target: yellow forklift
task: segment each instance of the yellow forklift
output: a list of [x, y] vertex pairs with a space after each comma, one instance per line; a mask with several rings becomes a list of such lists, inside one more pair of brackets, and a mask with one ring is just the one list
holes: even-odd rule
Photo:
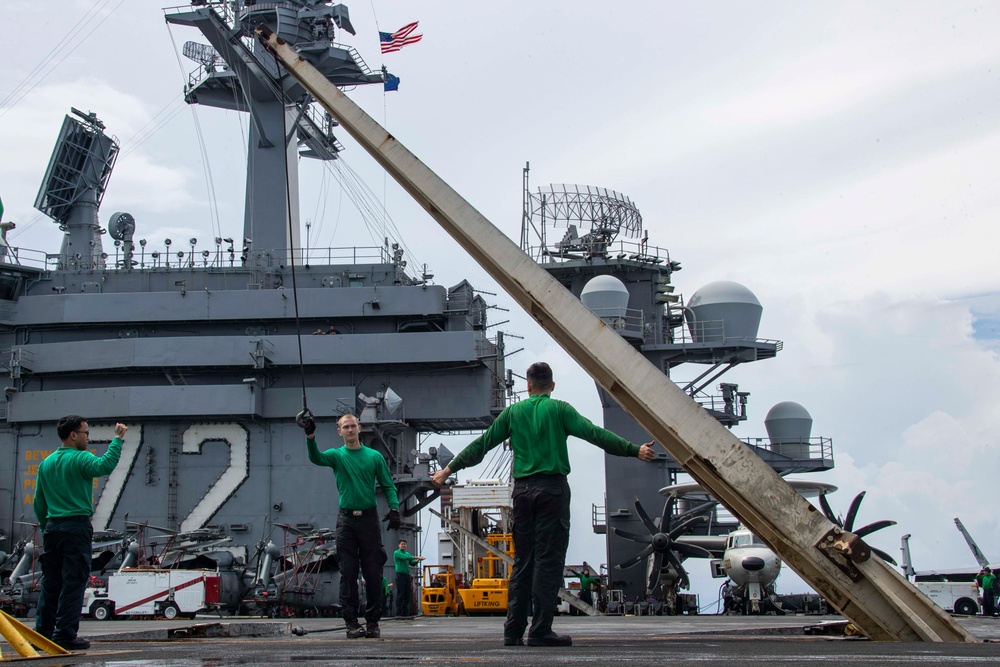
[[460, 600], [458, 593], [459, 583], [452, 565], [441, 564], [423, 565], [423, 581], [421, 599], [421, 608], [424, 615], [432, 616], [458, 615]]
[[[469, 587], [458, 589], [465, 612], [469, 614], [505, 614], [507, 610], [509, 571], [509, 566], [498, 556], [489, 552], [477, 561], [477, 575]], [[488, 544], [512, 558], [514, 553], [512, 537], [511, 533], [496, 533], [485, 536]]]

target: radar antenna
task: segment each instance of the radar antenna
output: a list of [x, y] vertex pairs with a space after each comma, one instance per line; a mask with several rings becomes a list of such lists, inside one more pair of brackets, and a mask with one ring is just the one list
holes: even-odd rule
[[216, 66], [223, 62], [222, 58], [218, 52], [212, 46], [191, 41], [186, 41], [182, 48], [182, 54], [189, 59], [204, 66], [207, 70], [215, 70]]

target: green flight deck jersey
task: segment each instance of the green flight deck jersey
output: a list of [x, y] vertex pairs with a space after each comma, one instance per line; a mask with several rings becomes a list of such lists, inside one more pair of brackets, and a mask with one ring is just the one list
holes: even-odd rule
[[123, 440], [115, 436], [105, 454], [99, 457], [88, 451], [66, 446], [60, 446], [39, 464], [36, 481], [36, 490], [33, 506], [40, 530], [44, 531], [48, 519], [87, 516], [93, 516], [93, 479], [111, 473], [119, 462]]
[[313, 464], [331, 467], [334, 471], [339, 497], [339, 508], [349, 510], [364, 510], [376, 508], [376, 499], [375, 484], [378, 483], [386, 497], [390, 509], [398, 509], [399, 504], [396, 490], [387, 465], [382, 455], [370, 448], [362, 445], [359, 449], [353, 450], [343, 446], [320, 452], [314, 438], [306, 438], [308, 457]]
[[505, 408], [485, 433], [471, 443], [449, 463], [448, 467], [454, 472], [480, 463], [489, 451], [509, 438], [513, 452], [513, 478], [517, 479], [538, 474], [550, 474], [567, 475], [570, 471], [567, 437], [573, 436], [594, 444], [610, 454], [621, 456], [637, 456], [640, 447], [596, 425], [581, 415], [567, 402], [551, 398], [546, 394], [537, 394]]

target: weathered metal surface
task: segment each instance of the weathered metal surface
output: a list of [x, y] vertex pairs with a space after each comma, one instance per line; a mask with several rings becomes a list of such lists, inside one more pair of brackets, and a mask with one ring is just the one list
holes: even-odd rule
[[877, 640], [971, 642], [975, 638], [877, 558], [856, 564], [862, 578], [854, 582], [814, 546], [833, 525], [746, 446], [679, 389], [670, 380], [536, 264], [488, 220], [359, 107], [266, 28], [257, 32], [283, 65], [441, 226], [645, 429], [662, 444], [686, 471], [767, 543], [798, 573], [868, 636]]

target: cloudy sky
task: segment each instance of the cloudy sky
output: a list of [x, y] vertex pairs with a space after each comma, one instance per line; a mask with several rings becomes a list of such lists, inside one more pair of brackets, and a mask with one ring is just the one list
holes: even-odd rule
[[[869, 491], [858, 521], [892, 518], [899, 522], [870, 540], [893, 555], [907, 532], [918, 569], [975, 565], [951, 518], [960, 516], [985, 553], [1000, 562], [998, 515], [993, 503], [1000, 427], [1000, 281], [996, 267], [1000, 153], [1000, 4], [979, 2], [782, 3], [582, 2], [381, 1], [350, 5], [357, 36], [344, 35], [374, 70], [384, 64], [401, 79], [399, 92], [385, 94], [373, 86], [350, 95], [511, 238], [519, 235], [523, 166], [530, 160], [532, 188], [551, 183], [598, 185], [625, 193], [638, 205], [651, 241], [684, 265], [673, 281], [686, 296], [713, 280], [734, 280], [752, 289], [765, 308], [759, 335], [786, 343], [777, 358], [739, 368], [725, 377], [750, 393], [750, 419], [734, 431], [741, 437], [764, 437], [763, 418], [772, 404], [789, 399], [803, 404], [814, 418], [813, 435], [833, 438], [837, 468], [821, 478], [841, 488], [830, 500], [842, 512], [858, 491]], [[0, 192], [16, 245], [55, 251], [59, 232], [31, 208], [63, 116], [71, 106], [97, 113], [123, 146], [102, 210], [102, 221], [120, 209], [135, 214], [139, 234], [155, 245], [165, 238], [203, 238], [241, 235], [246, 118], [234, 113], [183, 105], [181, 89], [193, 64], [179, 55], [183, 42], [201, 37], [193, 30], [167, 26], [156, 1], [64, 0], [41, 15], [34, 0], [7, 0], [5, 66], [0, 73]], [[345, 136], [342, 172], [361, 175], [400, 229], [412, 266], [426, 263], [442, 285], [468, 278], [483, 291], [500, 292], [493, 282]], [[303, 164], [302, 218], [312, 221], [312, 247], [381, 243], [329, 172]], [[525, 336], [523, 351], [508, 360], [518, 372], [538, 358], [556, 367], [559, 393], [598, 423], [601, 409], [591, 384], [551, 339], [499, 293], [506, 330]], [[574, 518], [569, 561], [603, 562], [603, 542], [589, 531], [590, 504], [602, 504], [600, 455], [579, 442], [573, 451]], [[392, 31], [415, 19], [425, 39], [395, 54], [379, 55], [376, 30]], [[707, 566], [693, 563], [703, 604], [715, 597]], [[781, 591], [805, 591], [805, 584], [783, 576]]]

